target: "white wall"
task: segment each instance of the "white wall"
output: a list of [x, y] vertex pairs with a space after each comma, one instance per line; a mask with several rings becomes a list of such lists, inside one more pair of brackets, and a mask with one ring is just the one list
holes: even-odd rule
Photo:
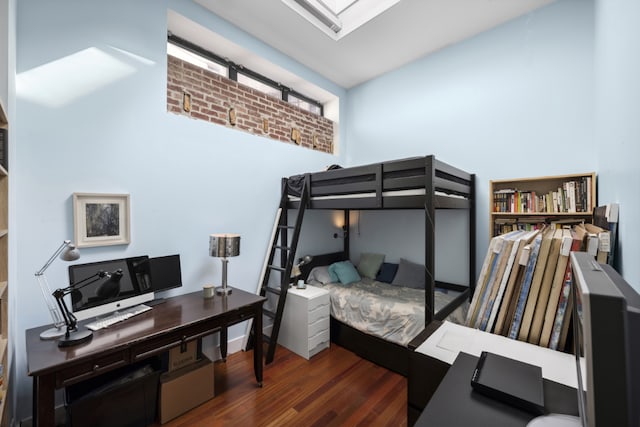
[[[447, 48], [348, 91], [347, 116], [348, 160], [360, 164], [395, 158], [433, 154], [441, 160], [476, 174], [477, 206], [477, 270], [488, 248], [489, 180], [496, 179], [596, 171], [598, 166], [594, 141], [593, 2], [580, 0], [562, 0], [464, 42]], [[443, 268], [455, 270], [459, 258], [451, 256]]]
[[620, 204], [619, 241], [617, 258], [620, 262], [620, 272], [631, 285], [640, 291], [640, 229], [638, 223], [640, 208], [640, 168], [638, 162], [640, 158], [640, 58], [638, 47], [640, 32], [637, 19], [640, 14], [640, 3], [634, 0], [609, 1], [599, 0], [596, 4], [597, 15], [596, 26], [596, 62], [597, 92], [596, 96], [597, 126], [596, 138], [599, 179], [599, 199], [601, 203], [616, 202]]
[[[207, 256], [209, 234], [213, 232], [234, 232], [242, 234], [241, 255], [229, 261], [229, 280], [232, 285], [255, 292], [280, 194], [280, 177], [324, 168], [327, 164], [344, 163], [342, 158], [274, 141], [166, 112], [166, 20], [169, 7], [343, 98], [345, 91], [187, 0], [123, 0], [104, 2], [21, 0], [17, 5], [17, 107], [14, 125], [17, 143], [13, 154], [12, 183], [18, 196], [11, 208], [16, 224], [17, 287], [13, 285], [18, 313], [16, 337], [23, 337], [25, 329], [50, 322], [33, 275], [64, 239], [73, 238], [72, 192], [122, 192], [131, 194], [131, 245], [83, 249], [81, 263], [144, 254], [152, 256], [181, 253], [184, 287], [181, 292], [199, 291], [203, 283], [219, 281], [222, 263]], [[16, 339], [17, 371], [13, 379], [20, 403], [18, 420], [30, 413], [31, 383], [26, 373], [24, 339]], [[65, 263], [58, 261], [46, 273], [53, 288], [68, 284]], [[241, 326], [230, 329], [230, 340], [245, 333]], [[307, 239], [307, 250], [315, 252], [314, 239]]]

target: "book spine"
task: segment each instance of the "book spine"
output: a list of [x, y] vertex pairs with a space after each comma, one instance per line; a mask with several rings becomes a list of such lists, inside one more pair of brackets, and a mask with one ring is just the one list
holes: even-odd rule
[[536, 263], [539, 249], [541, 243], [542, 237], [539, 235], [534, 242], [524, 276], [522, 286], [514, 314], [514, 318], [509, 331], [508, 337], [512, 339], [517, 339], [518, 334], [528, 293]]
[[563, 325], [565, 320], [566, 310], [569, 298], [572, 276], [571, 269], [567, 268], [563, 285], [560, 295], [557, 312], [555, 317], [550, 340], [549, 345], [549, 349], [557, 350]]

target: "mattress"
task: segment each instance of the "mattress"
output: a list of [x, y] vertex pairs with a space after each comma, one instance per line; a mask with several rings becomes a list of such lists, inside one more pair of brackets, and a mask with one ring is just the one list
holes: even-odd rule
[[[394, 343], [405, 346], [425, 327], [425, 290], [392, 285], [364, 278], [360, 281], [346, 285], [338, 283], [331, 283], [323, 284], [314, 280], [308, 283], [326, 289], [330, 292], [331, 316], [337, 320], [367, 334], [373, 335]], [[435, 296], [436, 311], [452, 300], [456, 296], [436, 289]]]

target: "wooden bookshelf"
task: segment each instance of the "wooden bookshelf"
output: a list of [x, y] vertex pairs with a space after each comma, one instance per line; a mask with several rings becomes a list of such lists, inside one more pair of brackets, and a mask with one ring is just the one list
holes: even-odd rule
[[539, 228], [543, 223], [572, 224], [578, 222], [591, 222], [593, 209], [597, 205], [596, 182], [596, 172], [499, 180], [490, 181], [490, 237], [517, 229], [532, 229]]

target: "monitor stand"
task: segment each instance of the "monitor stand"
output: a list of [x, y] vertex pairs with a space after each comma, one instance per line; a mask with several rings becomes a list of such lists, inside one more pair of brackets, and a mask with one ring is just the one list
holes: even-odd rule
[[166, 302], [166, 299], [164, 298], [158, 298], [153, 300], [145, 302], [144, 305], [146, 305], [152, 307], [162, 303]]
[[582, 425], [580, 417], [564, 414], [550, 414], [537, 417], [531, 420], [527, 425], [527, 427], [581, 427]]

